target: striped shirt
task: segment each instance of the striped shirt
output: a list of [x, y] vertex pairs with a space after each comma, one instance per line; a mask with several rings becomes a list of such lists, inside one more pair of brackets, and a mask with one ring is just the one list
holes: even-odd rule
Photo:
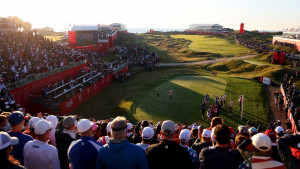
[[276, 161], [270, 157], [258, 156], [252, 156], [254, 157], [250, 158], [244, 162], [239, 166], [239, 169], [286, 169], [286, 167], [281, 163], [277, 161]]

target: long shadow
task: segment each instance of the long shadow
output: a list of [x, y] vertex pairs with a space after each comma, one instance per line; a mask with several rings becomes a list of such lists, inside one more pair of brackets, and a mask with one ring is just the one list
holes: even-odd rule
[[[139, 100], [137, 100], [136, 111], [136, 115], [140, 118], [153, 118], [151, 119], [144, 119], [146, 120], [159, 121], [168, 119], [177, 122], [184, 122], [191, 123], [199, 121], [203, 124], [210, 124], [206, 119], [202, 119], [201, 110], [201, 105], [204, 99], [204, 95], [182, 86], [172, 83], [165, 83], [149, 92], [143, 97]], [[173, 102], [169, 102], [169, 90], [174, 90]], [[219, 93], [208, 93], [212, 96], [216, 94], [221, 94]], [[221, 91], [219, 92], [224, 92], [224, 89]], [[205, 91], [201, 93], [206, 93]], [[210, 100], [213, 102], [213, 99]], [[206, 118], [206, 111], [205, 116]]]

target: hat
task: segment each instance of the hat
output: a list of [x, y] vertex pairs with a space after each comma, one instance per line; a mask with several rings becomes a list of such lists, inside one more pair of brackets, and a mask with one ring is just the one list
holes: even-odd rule
[[16, 111], [10, 115], [8, 120], [11, 125], [15, 126], [22, 122], [24, 120], [24, 116], [23, 113], [19, 112], [20, 111]]
[[42, 120], [38, 121], [35, 125], [34, 131], [36, 135], [42, 135], [46, 133], [47, 131], [51, 130], [53, 126], [52, 123], [45, 120]]
[[111, 123], [110, 121], [107, 125], [106, 129], [109, 134], [111, 131]]
[[256, 128], [255, 127], [251, 127], [249, 130], [249, 133], [252, 134], [257, 133], [258, 132]]
[[58, 121], [57, 117], [53, 115], [50, 115], [46, 117], [46, 119], [47, 121], [52, 123], [53, 127], [56, 127]]
[[29, 122], [29, 128], [35, 128], [36, 123], [41, 120], [41, 119], [37, 117], [34, 117], [30, 119]]
[[270, 129], [269, 129], [265, 131], [265, 133], [268, 137], [269, 135], [269, 139], [270, 138], [273, 139], [271, 138], [276, 138], [276, 134], [275, 131], [274, 131]]
[[281, 134], [279, 133], [283, 134], [284, 133], [284, 129], [280, 126], [277, 126], [275, 130], [277, 134]]
[[11, 145], [16, 145], [20, 142], [19, 141], [17, 137], [10, 137], [10, 135], [6, 132], [0, 132], [0, 150], [4, 149]]
[[78, 131], [78, 132], [82, 133], [85, 132], [91, 128], [93, 124], [93, 122], [92, 122], [87, 119], [81, 119], [78, 123], [77, 127]]
[[131, 130], [132, 128], [132, 124], [131, 123], [127, 123], [127, 130]]
[[149, 122], [145, 120], [143, 122], [142, 120], [141, 126], [142, 128], [147, 127], [149, 126]]
[[191, 136], [191, 131], [187, 129], [182, 129], [184, 130], [181, 130], [179, 137], [181, 142], [185, 143], [189, 141]]
[[68, 128], [73, 126], [75, 121], [75, 120], [72, 116], [68, 116], [64, 118], [63, 123], [64, 127]]
[[164, 121], [161, 128], [162, 128], [162, 132], [165, 133], [167, 132], [167, 130], [171, 133], [169, 134], [173, 134], [175, 131], [175, 126], [173, 121], [167, 120], [168, 121]]
[[266, 135], [262, 133], [259, 133], [257, 134], [252, 137], [252, 143], [255, 148], [261, 151], [269, 151], [271, 148], [271, 142], [270, 138]]
[[239, 126], [238, 128], [240, 136], [241, 135], [247, 136], [249, 134], [248, 131], [247, 127], [245, 126]]
[[143, 138], [148, 140], [153, 138], [154, 134], [154, 130], [150, 127], [145, 127], [142, 132], [142, 136]]
[[199, 125], [198, 128], [199, 131], [202, 127], [203, 128], [205, 127], [203, 125]]
[[204, 129], [202, 135], [202, 137], [206, 138], [210, 138], [211, 136], [211, 130]]

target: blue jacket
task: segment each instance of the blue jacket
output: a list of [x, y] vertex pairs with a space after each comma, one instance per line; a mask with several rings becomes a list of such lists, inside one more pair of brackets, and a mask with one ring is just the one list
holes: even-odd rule
[[84, 169], [82, 168], [91, 169], [95, 169], [96, 167], [96, 162], [98, 153], [102, 146], [102, 144], [97, 142], [96, 141], [95, 139], [91, 137], [86, 137], [84, 136], [80, 139], [72, 142], [68, 150], [68, 156], [73, 167], [73, 169]]
[[18, 144], [13, 146], [12, 156], [13, 155], [18, 161], [19, 159], [20, 164], [23, 165], [24, 165], [24, 158], [23, 153], [24, 147], [26, 143], [33, 140], [33, 138], [31, 136], [24, 134], [20, 132], [8, 132], [8, 134], [12, 137], [17, 137], [19, 139], [19, 143]]
[[137, 145], [131, 144], [127, 140], [121, 143], [112, 143], [110, 142], [101, 148], [98, 154], [97, 161], [97, 169], [145, 169], [149, 169], [148, 163], [143, 149]]

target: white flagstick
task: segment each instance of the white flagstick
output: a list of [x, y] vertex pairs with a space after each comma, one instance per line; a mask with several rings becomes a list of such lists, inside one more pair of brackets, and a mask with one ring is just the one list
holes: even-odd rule
[[243, 113], [244, 99], [244, 95], [242, 95], [242, 101], [241, 105], [242, 103], [241, 108], [241, 121], [242, 119]]

